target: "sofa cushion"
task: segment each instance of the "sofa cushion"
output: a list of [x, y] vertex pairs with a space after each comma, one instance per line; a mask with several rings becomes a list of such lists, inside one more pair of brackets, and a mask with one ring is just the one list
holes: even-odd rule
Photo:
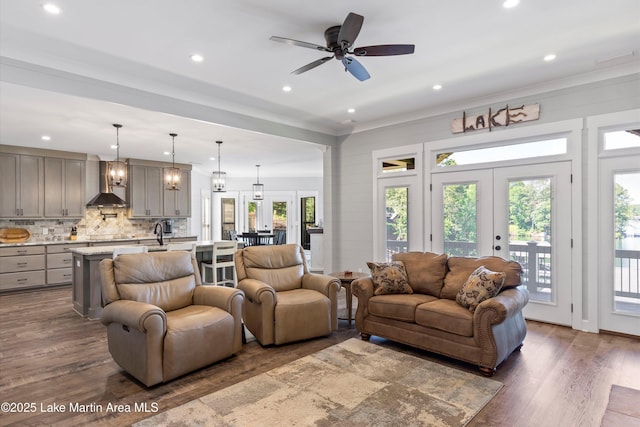
[[489, 270], [483, 266], [476, 269], [469, 277], [457, 295], [456, 299], [457, 303], [473, 312], [480, 303], [485, 300], [493, 297], [498, 294], [505, 280], [506, 273], [502, 272], [496, 272]]
[[397, 294], [412, 294], [413, 290], [409, 285], [406, 271], [402, 262], [382, 263], [368, 262], [367, 264], [370, 269], [374, 286], [374, 295]]
[[506, 276], [502, 289], [512, 288], [520, 285], [520, 280], [521, 268], [520, 264], [514, 261], [508, 261], [496, 256], [490, 256], [486, 257], [475, 258], [461, 257], [449, 257], [447, 262], [448, 270], [449, 270], [444, 279], [444, 285], [441, 292], [440, 297], [452, 300], [456, 299], [458, 293], [472, 272], [480, 266], [484, 266], [489, 269], [496, 272], [505, 272]]
[[447, 271], [447, 254], [438, 254], [427, 252], [404, 252], [402, 253], [397, 253], [392, 256], [392, 260], [403, 262], [406, 270], [409, 284], [414, 292], [439, 297], [442, 288], [444, 284], [444, 278]]
[[374, 296], [368, 300], [368, 310], [371, 315], [403, 321], [414, 323], [416, 307], [426, 302], [434, 301], [438, 298], [429, 295], [419, 294], [399, 294]]
[[462, 307], [454, 301], [445, 299], [439, 299], [434, 301], [425, 303], [420, 305], [416, 308], [415, 319], [415, 323], [427, 327], [440, 330], [462, 336], [470, 337], [473, 336], [473, 313]]

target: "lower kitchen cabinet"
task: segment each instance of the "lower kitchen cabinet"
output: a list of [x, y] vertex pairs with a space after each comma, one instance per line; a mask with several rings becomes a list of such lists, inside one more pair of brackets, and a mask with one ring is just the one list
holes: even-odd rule
[[0, 291], [23, 289], [34, 287], [46, 286], [45, 263], [45, 246], [34, 246], [16, 247], [0, 248]]

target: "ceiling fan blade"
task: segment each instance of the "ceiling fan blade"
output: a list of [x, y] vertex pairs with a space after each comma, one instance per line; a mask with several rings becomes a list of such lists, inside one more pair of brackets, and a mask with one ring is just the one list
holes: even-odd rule
[[293, 71], [292, 74], [296, 74], [297, 75], [303, 73], [319, 66], [332, 59], [333, 59], [333, 55], [329, 57], [325, 57], [312, 62], [298, 69]]
[[270, 40], [290, 45], [308, 48], [321, 51], [332, 52], [324, 46], [302, 41], [300, 41], [288, 38], [275, 36], [270, 36]]
[[378, 45], [354, 48], [353, 54], [357, 56], [387, 56], [396, 55], [413, 54], [415, 49], [415, 45], [409, 44], [393, 44], [391, 45]]
[[363, 24], [364, 18], [363, 16], [350, 12], [341, 27], [338, 36], [338, 43], [342, 44], [344, 42], [348, 48], [353, 44], [359, 33]]
[[370, 78], [370, 76], [366, 69], [355, 58], [349, 57], [344, 57], [342, 60], [343, 66], [344, 64], [346, 70], [350, 72], [351, 74], [359, 80], [362, 81], [366, 80]]

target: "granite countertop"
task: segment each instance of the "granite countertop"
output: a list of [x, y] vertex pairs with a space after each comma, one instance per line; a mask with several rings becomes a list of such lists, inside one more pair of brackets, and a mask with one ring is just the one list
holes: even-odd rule
[[[121, 245], [100, 246], [90, 247], [83, 247], [73, 248], [69, 251], [80, 255], [98, 255], [111, 254], [116, 247], [130, 247], [147, 246], [149, 252], [156, 251], [166, 251], [167, 245], [162, 246], [156, 245], [132, 244], [128, 245], [125, 244]], [[196, 241], [196, 247], [199, 248], [212, 247], [215, 241], [209, 240], [204, 241]]]
[[[132, 237], [122, 238], [91, 239], [82, 239], [72, 240], [68, 239], [60, 240], [53, 240], [29, 239], [28, 241], [19, 243], [12, 243], [0, 244], [0, 248], [7, 247], [27, 246], [46, 245], [74, 244], [79, 243], [84, 243], [89, 244], [93, 243], [116, 242], [130, 242], [144, 240], [155, 240], [156, 236], [152, 234], [150, 235], [144, 235]], [[166, 242], [176, 238], [195, 238], [198, 236], [166, 236], [164, 238]]]

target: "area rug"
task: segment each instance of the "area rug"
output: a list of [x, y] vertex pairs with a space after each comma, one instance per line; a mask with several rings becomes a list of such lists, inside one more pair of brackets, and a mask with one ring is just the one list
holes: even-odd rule
[[640, 426], [640, 390], [629, 388], [614, 384], [611, 388], [608, 405], [601, 423], [601, 427], [616, 427], [620, 426], [631, 427]]
[[501, 382], [450, 368], [357, 339], [348, 340], [285, 365], [134, 424], [140, 426], [333, 426], [464, 426], [483, 408], [502, 387]]

